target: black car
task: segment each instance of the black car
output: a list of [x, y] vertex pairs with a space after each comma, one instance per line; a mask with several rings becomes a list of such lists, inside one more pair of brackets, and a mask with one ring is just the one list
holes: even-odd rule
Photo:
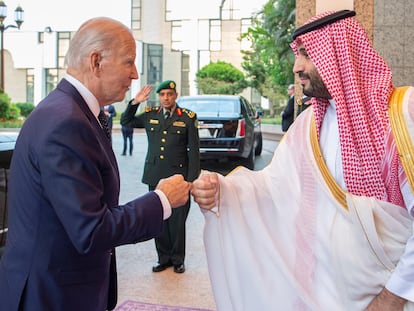
[[256, 112], [248, 101], [244, 97], [236, 95], [199, 95], [195, 96], [183, 96], [178, 99], [178, 103], [180, 107], [187, 108], [193, 111], [197, 114], [200, 140], [200, 156], [202, 160], [207, 160], [212, 159], [221, 160], [225, 159], [240, 160], [240, 164], [246, 166], [247, 168], [254, 169], [254, 157], [262, 153], [262, 136], [260, 119]]
[[0, 132], [0, 258], [1, 256], [3, 247], [4, 247], [6, 240], [8, 228], [7, 225], [7, 196], [8, 176], [10, 164], [15, 144], [17, 138], [17, 134], [13, 133], [9, 134]]

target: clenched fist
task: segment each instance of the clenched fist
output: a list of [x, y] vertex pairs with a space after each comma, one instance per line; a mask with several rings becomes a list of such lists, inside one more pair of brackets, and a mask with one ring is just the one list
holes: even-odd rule
[[173, 176], [166, 178], [160, 180], [156, 188], [157, 190], [161, 190], [166, 196], [171, 205], [172, 208], [176, 208], [185, 204], [189, 198], [189, 192], [191, 188], [191, 183], [184, 180], [183, 176], [178, 174], [173, 175]]
[[209, 172], [203, 172], [198, 179], [193, 182], [191, 193], [194, 197], [194, 201], [201, 207], [199, 208], [207, 209], [211, 209], [217, 205], [217, 197], [219, 186], [218, 174]]

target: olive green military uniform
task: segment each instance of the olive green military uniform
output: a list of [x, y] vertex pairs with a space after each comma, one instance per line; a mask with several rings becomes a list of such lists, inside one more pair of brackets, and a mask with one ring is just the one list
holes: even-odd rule
[[[148, 148], [146, 157], [142, 182], [149, 185], [149, 190], [154, 190], [160, 179], [171, 176], [175, 174], [182, 174], [186, 180], [191, 182], [197, 178], [200, 172], [199, 140], [196, 115], [194, 112], [181, 108], [177, 106], [169, 118], [164, 119], [163, 107], [146, 107], [145, 112], [135, 116], [135, 114], [139, 105], [133, 105], [131, 100], [121, 118], [121, 125], [137, 128], [145, 128], [148, 140]], [[177, 265], [184, 264], [185, 250], [185, 223], [190, 207], [190, 199], [187, 204], [178, 208], [173, 209], [172, 214], [164, 223], [164, 229], [162, 235], [156, 238], [155, 242], [160, 264], [166, 264]]]

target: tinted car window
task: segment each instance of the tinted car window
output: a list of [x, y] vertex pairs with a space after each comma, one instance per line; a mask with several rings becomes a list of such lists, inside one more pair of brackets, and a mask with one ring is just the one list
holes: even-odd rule
[[255, 114], [252, 107], [248, 101], [243, 98], [241, 98], [242, 106], [242, 108], [246, 115], [248, 115], [250, 117], [254, 117], [255, 115]]
[[215, 116], [213, 117], [227, 116], [231, 115], [236, 116], [240, 114], [240, 106], [237, 101], [233, 100], [222, 99], [216, 100], [206, 99], [188, 100], [184, 99], [179, 101], [180, 106], [196, 112], [198, 116]]

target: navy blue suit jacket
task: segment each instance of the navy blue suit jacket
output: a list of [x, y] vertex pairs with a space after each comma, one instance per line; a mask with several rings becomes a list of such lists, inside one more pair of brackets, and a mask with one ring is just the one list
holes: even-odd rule
[[286, 106], [283, 112], [282, 119], [282, 131], [286, 132], [294, 121], [294, 96], [290, 96]]
[[117, 246], [149, 239], [162, 233], [163, 211], [159, 198], [154, 192], [150, 192], [124, 205], [118, 205], [120, 183], [118, 167], [110, 142], [86, 103], [75, 88], [65, 79], [38, 105], [25, 122], [19, 134], [11, 164], [9, 183], [9, 229], [5, 250], [0, 262], [0, 310], [14, 311], [21, 310], [70, 310], [101, 311], [106, 309], [108, 294], [110, 251]]

